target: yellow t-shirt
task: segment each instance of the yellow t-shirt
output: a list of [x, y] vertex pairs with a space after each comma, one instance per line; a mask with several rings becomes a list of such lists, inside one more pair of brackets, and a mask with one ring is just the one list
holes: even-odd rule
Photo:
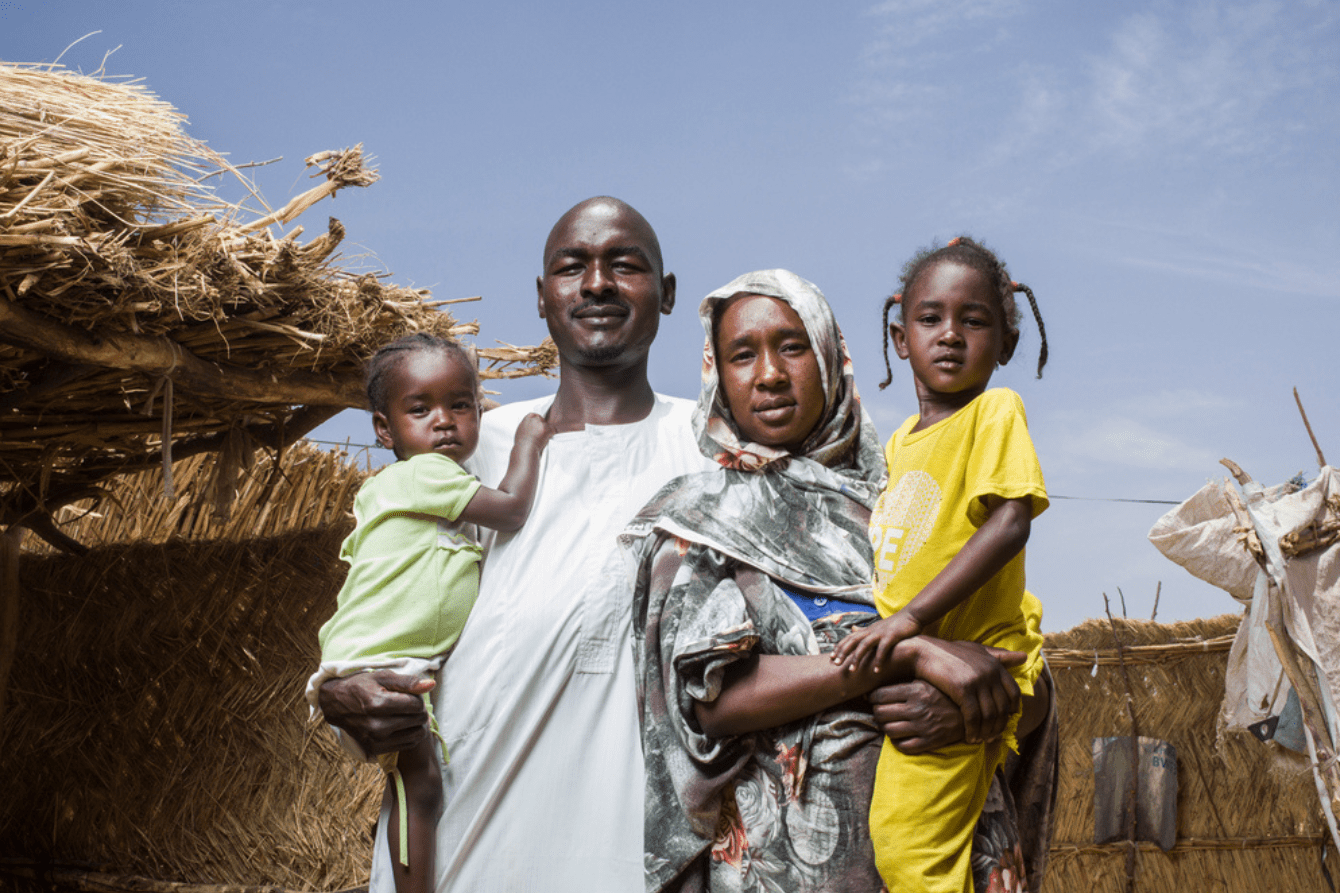
[[[1031, 497], [1034, 518], [1049, 505], [1039, 464], [1028, 432], [1023, 402], [1015, 392], [1004, 388], [988, 390], [951, 416], [912, 434], [918, 415], [907, 419], [885, 447], [889, 471], [888, 484], [872, 512], [870, 533], [874, 556], [874, 599], [881, 616], [891, 616], [912, 600], [947, 564], [986, 519], [985, 497], [993, 495], [1006, 499]], [[969, 641], [1027, 652], [1031, 658], [1011, 672], [1027, 695], [1041, 670], [1040, 602], [1025, 590], [1024, 555], [1023, 549], [1004, 568], [927, 632], [947, 640]], [[1030, 632], [1029, 615], [1036, 615]]]

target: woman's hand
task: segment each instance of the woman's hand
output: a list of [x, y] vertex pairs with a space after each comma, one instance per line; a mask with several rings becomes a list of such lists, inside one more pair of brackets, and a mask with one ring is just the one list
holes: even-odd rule
[[877, 688], [869, 694], [873, 715], [883, 734], [891, 739], [893, 746], [905, 754], [919, 754], [962, 742], [964, 738], [963, 714], [949, 698], [931, 684], [920, 679], [909, 682], [893, 684]]
[[338, 727], [351, 736], [369, 756], [408, 749], [421, 741], [428, 732], [428, 718], [422, 695], [434, 688], [434, 680], [399, 674], [389, 670], [379, 670], [326, 680], [318, 689], [318, 702], [327, 722]]
[[916, 678], [928, 682], [947, 696], [961, 711], [964, 730], [963, 740], [969, 743], [982, 743], [999, 737], [1020, 705], [1020, 690], [1005, 667], [1023, 663], [1026, 654], [987, 647], [973, 642], [943, 640], [923, 636], [907, 642], [914, 647], [914, 668]]

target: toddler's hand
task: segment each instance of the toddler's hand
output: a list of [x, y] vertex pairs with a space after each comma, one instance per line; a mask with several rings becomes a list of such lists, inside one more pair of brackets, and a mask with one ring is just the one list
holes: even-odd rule
[[875, 673], [891, 659], [894, 649], [899, 642], [918, 635], [922, 632], [922, 623], [906, 611], [902, 611], [854, 632], [838, 643], [832, 655], [832, 661], [836, 664], [847, 664], [846, 671], [853, 672], [869, 665]]
[[523, 418], [518, 426], [515, 437], [515, 444], [521, 446], [532, 446], [537, 450], [542, 450], [555, 432], [544, 417], [534, 413], [529, 413]]

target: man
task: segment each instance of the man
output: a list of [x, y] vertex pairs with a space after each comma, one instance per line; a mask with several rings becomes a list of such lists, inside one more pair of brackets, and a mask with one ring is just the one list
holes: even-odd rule
[[[561, 217], [546, 240], [543, 274], [537, 279], [538, 307], [560, 352], [560, 382], [556, 396], [491, 410], [483, 419], [480, 443], [471, 466], [486, 486], [494, 486], [505, 470], [516, 424], [529, 411], [544, 413], [556, 432], [544, 455], [535, 503], [525, 526], [515, 534], [490, 537], [478, 602], [432, 696], [450, 761], [444, 768], [446, 803], [438, 834], [439, 891], [635, 891], [643, 887], [643, 769], [629, 631], [629, 591], [615, 550], [617, 533], [668, 479], [709, 467], [690, 433], [691, 402], [655, 395], [647, 377], [647, 357], [662, 316], [675, 306], [675, 276], [665, 273], [656, 234], [640, 213], [619, 200], [601, 196], [580, 203]], [[326, 717], [374, 752], [399, 749], [423, 733], [422, 703], [410, 681], [384, 672], [325, 683], [320, 698]], [[391, 890], [391, 865], [383, 833], [379, 834], [372, 889]]]

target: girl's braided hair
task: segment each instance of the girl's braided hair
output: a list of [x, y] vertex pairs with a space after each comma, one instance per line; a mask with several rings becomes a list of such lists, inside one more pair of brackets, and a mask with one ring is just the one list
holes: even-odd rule
[[383, 345], [365, 364], [365, 386], [370, 408], [375, 413], [386, 413], [389, 396], [389, 375], [410, 353], [418, 351], [435, 351], [458, 358], [475, 378], [475, 390], [478, 391], [478, 379], [477, 364], [472, 354], [455, 341], [422, 332], [415, 332]]
[[968, 236], [964, 235], [951, 239], [944, 247], [923, 249], [904, 265], [900, 279], [900, 291], [888, 297], [883, 304], [883, 352], [887, 376], [879, 386], [882, 391], [892, 381], [892, 371], [888, 356], [889, 340], [889, 313], [894, 304], [899, 306], [898, 321], [902, 321], [902, 301], [920, 276], [939, 263], [954, 263], [977, 271], [993, 284], [1002, 308], [1007, 332], [1018, 334], [1020, 313], [1014, 298], [1014, 292], [1023, 292], [1027, 297], [1034, 317], [1038, 325], [1041, 342], [1036, 376], [1040, 378], [1048, 357], [1048, 346], [1045, 328], [1033, 291], [1026, 285], [1012, 280], [1004, 263], [990, 249]]

